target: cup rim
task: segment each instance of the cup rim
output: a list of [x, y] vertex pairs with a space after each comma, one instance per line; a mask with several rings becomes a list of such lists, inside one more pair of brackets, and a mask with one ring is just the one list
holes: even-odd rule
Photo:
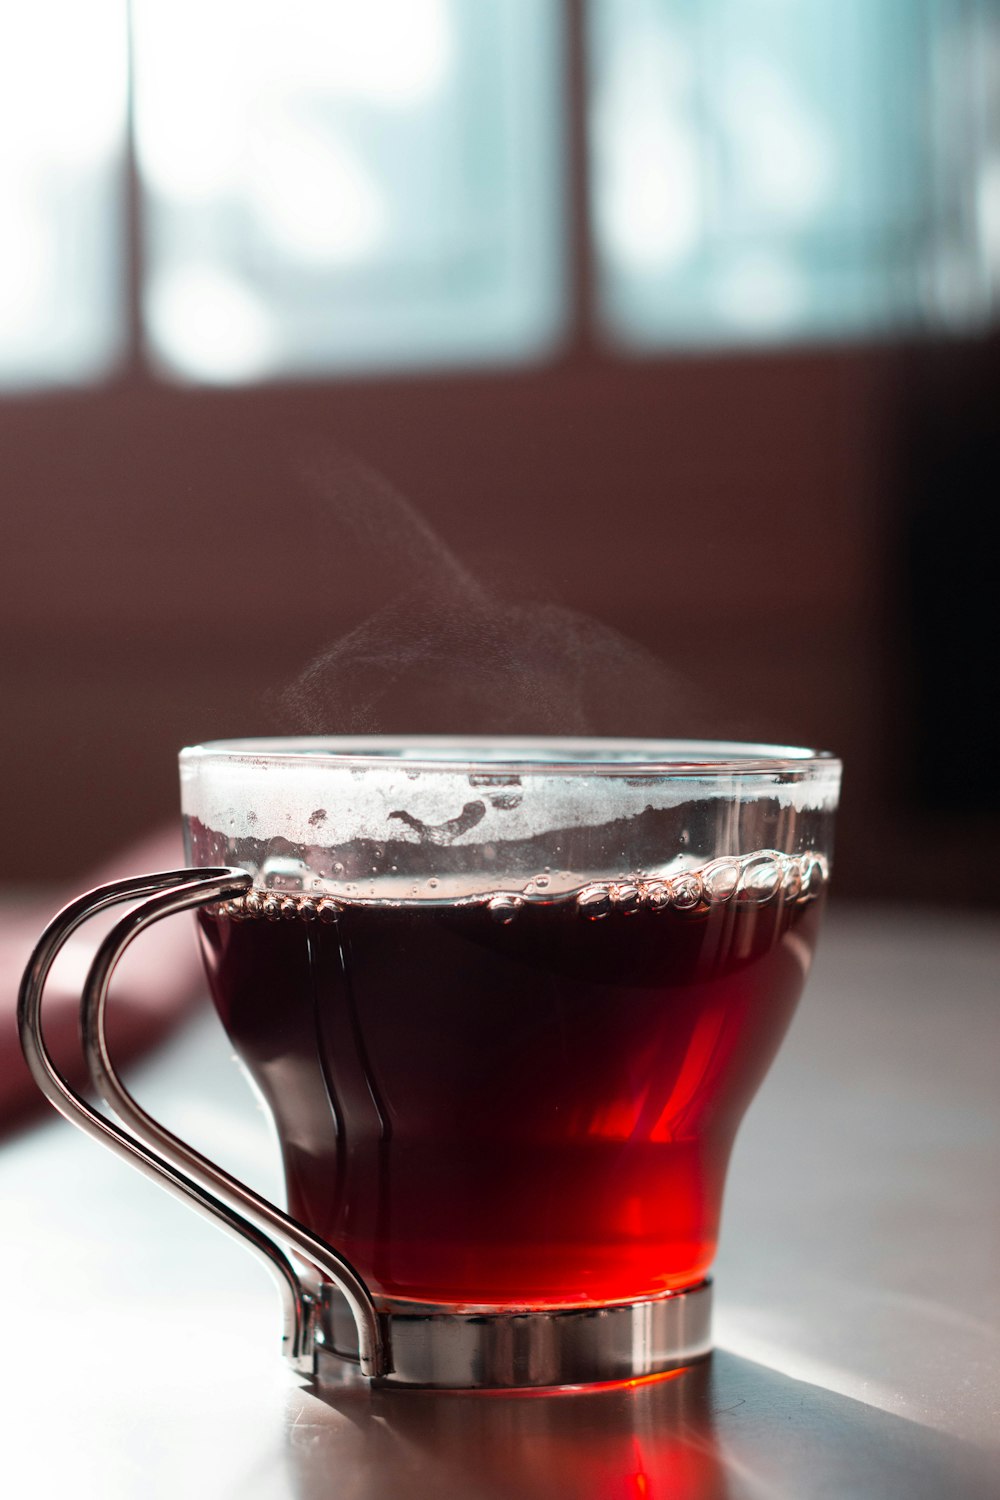
[[179, 757], [182, 769], [220, 762], [265, 768], [304, 766], [359, 771], [401, 767], [426, 772], [485, 774], [633, 777], [642, 776], [696, 777], [758, 775], [793, 781], [840, 775], [841, 761], [831, 752], [802, 747], [754, 742], [585, 736], [389, 735], [334, 736], [318, 735], [249, 737], [209, 741], [182, 749]]

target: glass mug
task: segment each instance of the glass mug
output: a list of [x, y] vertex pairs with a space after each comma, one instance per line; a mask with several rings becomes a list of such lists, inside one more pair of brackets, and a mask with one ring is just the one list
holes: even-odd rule
[[[296, 1367], [327, 1381], [360, 1372], [382, 1384], [449, 1388], [558, 1386], [642, 1377], [681, 1366], [710, 1351], [710, 1281], [726, 1168], [736, 1129], [786, 1030], [809, 967], [827, 884], [841, 765], [829, 755], [796, 748], [705, 742], [414, 738], [244, 740], [194, 746], [180, 755], [186, 849], [192, 868], [104, 886], [66, 907], [41, 939], [25, 977], [19, 1012], [24, 1053], [42, 1090], [66, 1116], [251, 1244], [276, 1276], [285, 1302], [285, 1348]], [[103, 1020], [110, 974], [129, 941], [153, 920], [195, 906], [214, 1003], [236, 1051], [272, 1110], [283, 1157], [289, 1211], [279, 1210], [158, 1125], [125, 1090], [108, 1053]], [[82, 1040], [94, 1086], [122, 1123], [97, 1113], [56, 1070], [40, 1030], [41, 989], [59, 946], [89, 914], [121, 901], [133, 905], [99, 948], [82, 997]]]

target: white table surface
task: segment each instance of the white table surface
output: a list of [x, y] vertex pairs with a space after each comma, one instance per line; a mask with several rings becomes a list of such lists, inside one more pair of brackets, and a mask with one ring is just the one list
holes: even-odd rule
[[[237, 1245], [55, 1116], [0, 1146], [0, 1479], [8, 1496], [162, 1500], [316, 1500], [325, 1496], [488, 1500], [695, 1497], [969, 1500], [1000, 1495], [1000, 944], [994, 922], [918, 911], [846, 910], [832, 912], [806, 996], [785, 1047], [746, 1119], [732, 1163], [716, 1277], [716, 1353], [708, 1364], [633, 1390], [539, 1397], [350, 1392], [319, 1396], [285, 1370], [277, 1354], [278, 1306], [269, 1277]], [[131, 1078], [138, 1097], [166, 1123], [265, 1192], [279, 1192], [273, 1140], [213, 1018], [207, 1013]]]

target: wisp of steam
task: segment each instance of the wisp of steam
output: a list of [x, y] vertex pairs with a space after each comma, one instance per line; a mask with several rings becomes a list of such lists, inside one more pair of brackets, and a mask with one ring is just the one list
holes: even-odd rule
[[374, 586], [387, 602], [317, 655], [278, 699], [279, 715], [287, 732], [315, 734], [439, 733], [443, 734], [669, 736], [697, 734], [703, 711], [692, 688], [651, 654], [610, 627], [573, 610], [526, 595], [523, 560], [515, 557], [476, 571], [461, 561], [410, 503], [383, 478], [352, 457], [339, 451], [326, 454], [306, 472], [310, 489], [336, 523], [340, 554], [352, 562], [352, 545], [370, 558]]

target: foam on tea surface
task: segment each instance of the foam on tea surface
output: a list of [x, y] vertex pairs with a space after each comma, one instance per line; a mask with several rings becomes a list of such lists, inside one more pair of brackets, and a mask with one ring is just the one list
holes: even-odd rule
[[[196, 863], [237, 865], [250, 871], [258, 887], [355, 897], [442, 900], [513, 890], [522, 895], [568, 893], [596, 880], [662, 881], [720, 855], [758, 860], [764, 847], [790, 849], [794, 859], [822, 846], [821, 829], [836, 789], [836, 767], [827, 779], [811, 759], [799, 770], [792, 756], [763, 773], [749, 754], [768, 747], [741, 747], [739, 757], [718, 764], [727, 747], [668, 746], [660, 742], [568, 741], [557, 746], [565, 760], [554, 760], [553, 741], [325, 740], [275, 741], [266, 752], [237, 744], [184, 752], [183, 801], [190, 851]], [[752, 807], [752, 832], [745, 820]]]

